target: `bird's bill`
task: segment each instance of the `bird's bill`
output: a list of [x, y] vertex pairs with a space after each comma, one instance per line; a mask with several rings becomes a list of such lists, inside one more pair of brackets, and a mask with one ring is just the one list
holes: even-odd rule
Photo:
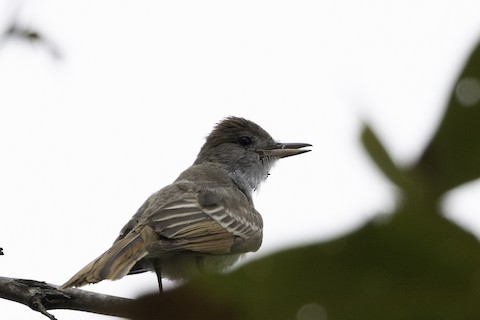
[[283, 158], [304, 153], [311, 151], [310, 149], [301, 149], [303, 148], [312, 146], [311, 144], [305, 143], [277, 143], [271, 149], [263, 150], [259, 150], [259, 153], [263, 156], [281, 158]]

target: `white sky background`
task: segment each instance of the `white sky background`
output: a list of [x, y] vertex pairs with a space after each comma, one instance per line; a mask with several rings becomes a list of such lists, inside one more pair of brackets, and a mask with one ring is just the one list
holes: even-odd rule
[[[480, 2], [476, 1], [239, 1], [26, 1], [21, 18], [57, 44], [65, 58], [58, 63], [41, 47], [13, 41], [0, 49], [0, 245], [6, 254], [0, 257], [0, 276], [27, 278], [60, 284], [109, 247], [121, 228], [150, 194], [173, 181], [180, 172], [190, 165], [214, 124], [228, 115], [242, 116], [262, 125], [275, 139], [286, 142], [307, 142], [315, 145], [310, 153], [280, 161], [254, 200], [265, 221], [264, 244], [258, 253], [247, 255], [249, 260], [283, 248], [336, 237], [354, 229], [376, 213], [392, 210], [396, 190], [380, 175], [361, 148], [358, 137], [362, 119], [371, 123], [395, 159], [403, 166], [413, 161], [428, 141], [441, 116], [453, 82], [480, 35]], [[474, 195], [479, 193], [477, 183], [451, 197], [446, 206], [454, 218], [480, 236], [480, 220]], [[89, 290], [130, 297], [157, 287], [154, 273], [88, 286]], [[1, 318], [46, 319], [22, 305], [0, 299]], [[108, 319], [82, 312], [52, 311], [60, 319]], [[13, 2], [1, 0], [0, 23], [4, 29]]]

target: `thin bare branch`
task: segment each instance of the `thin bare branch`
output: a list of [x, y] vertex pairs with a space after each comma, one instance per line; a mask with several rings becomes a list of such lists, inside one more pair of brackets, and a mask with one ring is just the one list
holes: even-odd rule
[[57, 309], [68, 309], [121, 317], [129, 317], [127, 310], [133, 300], [119, 297], [101, 294], [74, 288], [59, 291], [58, 286], [34, 280], [16, 279], [4, 277], [0, 277], [0, 298], [6, 299], [24, 304], [34, 310], [43, 314], [52, 320], [56, 318], [46, 310]]

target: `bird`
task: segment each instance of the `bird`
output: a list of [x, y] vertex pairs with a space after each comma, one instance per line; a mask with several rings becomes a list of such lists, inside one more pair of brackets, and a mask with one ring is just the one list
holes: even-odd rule
[[176, 180], [150, 196], [121, 230], [119, 235], [110, 248], [79, 271], [59, 288], [64, 289], [97, 283], [103, 280], [117, 280], [127, 275], [150, 271], [156, 272], [160, 292], [163, 291], [162, 278], [181, 281], [187, 281], [204, 272], [222, 272], [234, 265], [244, 253], [257, 251], [261, 246], [263, 235], [263, 218], [254, 206], [252, 195], [266, 178], [277, 160], [311, 151], [304, 148], [313, 146], [307, 143], [283, 143], [275, 141], [268, 132], [252, 121], [239, 117], [229, 116], [217, 123], [206, 139], [193, 164], [180, 174]]

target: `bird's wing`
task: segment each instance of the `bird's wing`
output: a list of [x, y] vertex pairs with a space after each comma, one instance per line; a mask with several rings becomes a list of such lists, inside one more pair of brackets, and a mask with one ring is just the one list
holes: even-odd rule
[[142, 216], [150, 205], [155, 195], [154, 193], [153, 195], [149, 197], [137, 211], [125, 225], [121, 230], [119, 234], [119, 235], [114, 242], [114, 243], [124, 238], [138, 223]]
[[197, 194], [192, 194], [171, 202], [152, 212], [148, 220], [148, 225], [152, 226], [161, 239], [152, 245], [152, 250], [217, 254], [239, 253], [257, 250], [261, 244], [262, 232], [262, 221], [259, 214], [247, 200], [243, 200], [244, 194], [240, 196], [234, 192], [219, 189], [203, 190]]

